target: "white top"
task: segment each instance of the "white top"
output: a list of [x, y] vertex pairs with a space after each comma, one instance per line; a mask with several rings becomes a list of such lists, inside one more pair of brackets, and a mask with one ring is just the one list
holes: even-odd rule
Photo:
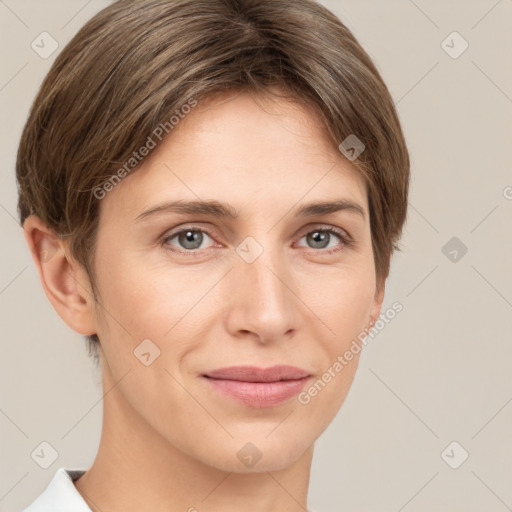
[[73, 482], [85, 473], [86, 469], [68, 469], [61, 467], [56, 472], [54, 476], [42, 494], [38, 496], [36, 500], [21, 512], [92, 512], [91, 510], [74, 485]]

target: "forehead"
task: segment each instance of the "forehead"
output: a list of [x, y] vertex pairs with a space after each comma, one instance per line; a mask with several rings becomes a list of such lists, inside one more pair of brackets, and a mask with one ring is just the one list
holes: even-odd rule
[[176, 125], [134, 172], [126, 177], [101, 202], [102, 215], [122, 214], [124, 219], [135, 219], [138, 213], [149, 205], [174, 199], [195, 200], [216, 200], [229, 203], [242, 213], [250, 205], [263, 215], [277, 212], [280, 207], [288, 208], [295, 203], [320, 199], [324, 200], [344, 198], [356, 201], [367, 210], [366, 186], [358, 170], [341, 153], [328, 138], [325, 128], [313, 110], [297, 103], [279, 99], [271, 99], [247, 93], [240, 93], [199, 104]]

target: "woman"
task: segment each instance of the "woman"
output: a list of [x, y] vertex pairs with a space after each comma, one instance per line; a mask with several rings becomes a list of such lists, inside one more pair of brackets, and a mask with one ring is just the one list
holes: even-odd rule
[[92, 18], [60, 53], [41, 87], [24, 130], [18, 152], [19, 214], [45, 292], [58, 314], [75, 331], [85, 336], [91, 353], [101, 365], [104, 400], [102, 438], [94, 463], [88, 470], [60, 467], [45, 492], [26, 511], [55, 510], [116, 511], [120, 510], [305, 511], [314, 443], [332, 420], [349, 393], [365, 336], [380, 314], [391, 255], [396, 250], [406, 216], [410, 160], [393, 101], [375, 66], [351, 33], [330, 11], [310, 0], [141, 0], [115, 2]]

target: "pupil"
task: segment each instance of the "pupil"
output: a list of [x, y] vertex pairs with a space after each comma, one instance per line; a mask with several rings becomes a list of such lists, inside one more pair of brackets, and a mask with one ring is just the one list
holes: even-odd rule
[[313, 239], [314, 243], [319, 243], [322, 248], [326, 246], [327, 245], [325, 243], [321, 244], [327, 241], [327, 233], [319, 232], [315, 232], [310, 235]]
[[193, 249], [197, 248], [201, 245], [202, 239], [202, 235], [198, 232], [191, 231], [187, 231], [182, 234], [182, 240], [180, 240], [183, 246], [189, 249]]

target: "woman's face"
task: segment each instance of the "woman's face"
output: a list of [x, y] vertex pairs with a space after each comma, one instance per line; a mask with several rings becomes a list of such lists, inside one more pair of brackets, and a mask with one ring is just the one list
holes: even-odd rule
[[[282, 100], [271, 102], [244, 93], [206, 106], [200, 103], [163, 139], [137, 171], [129, 175], [101, 200], [95, 267], [101, 306], [94, 312], [105, 368], [132, 414], [181, 451], [210, 466], [237, 472], [276, 470], [287, 467], [305, 453], [333, 419], [347, 395], [357, 367], [359, 352], [354, 350], [350, 362], [343, 357], [357, 337], [380, 312], [382, 294], [377, 295], [366, 188], [361, 177], [339, 150], [328, 143], [320, 124], [310, 111]], [[263, 384], [261, 375], [241, 372], [214, 379], [214, 371], [239, 365], [264, 369], [278, 365], [294, 366], [301, 372], [295, 374], [277, 373], [267, 375], [269, 382]], [[353, 208], [303, 210], [306, 205], [341, 201], [355, 203]], [[204, 202], [215, 202], [209, 208], [197, 206]], [[168, 205], [180, 200], [180, 209]]]

